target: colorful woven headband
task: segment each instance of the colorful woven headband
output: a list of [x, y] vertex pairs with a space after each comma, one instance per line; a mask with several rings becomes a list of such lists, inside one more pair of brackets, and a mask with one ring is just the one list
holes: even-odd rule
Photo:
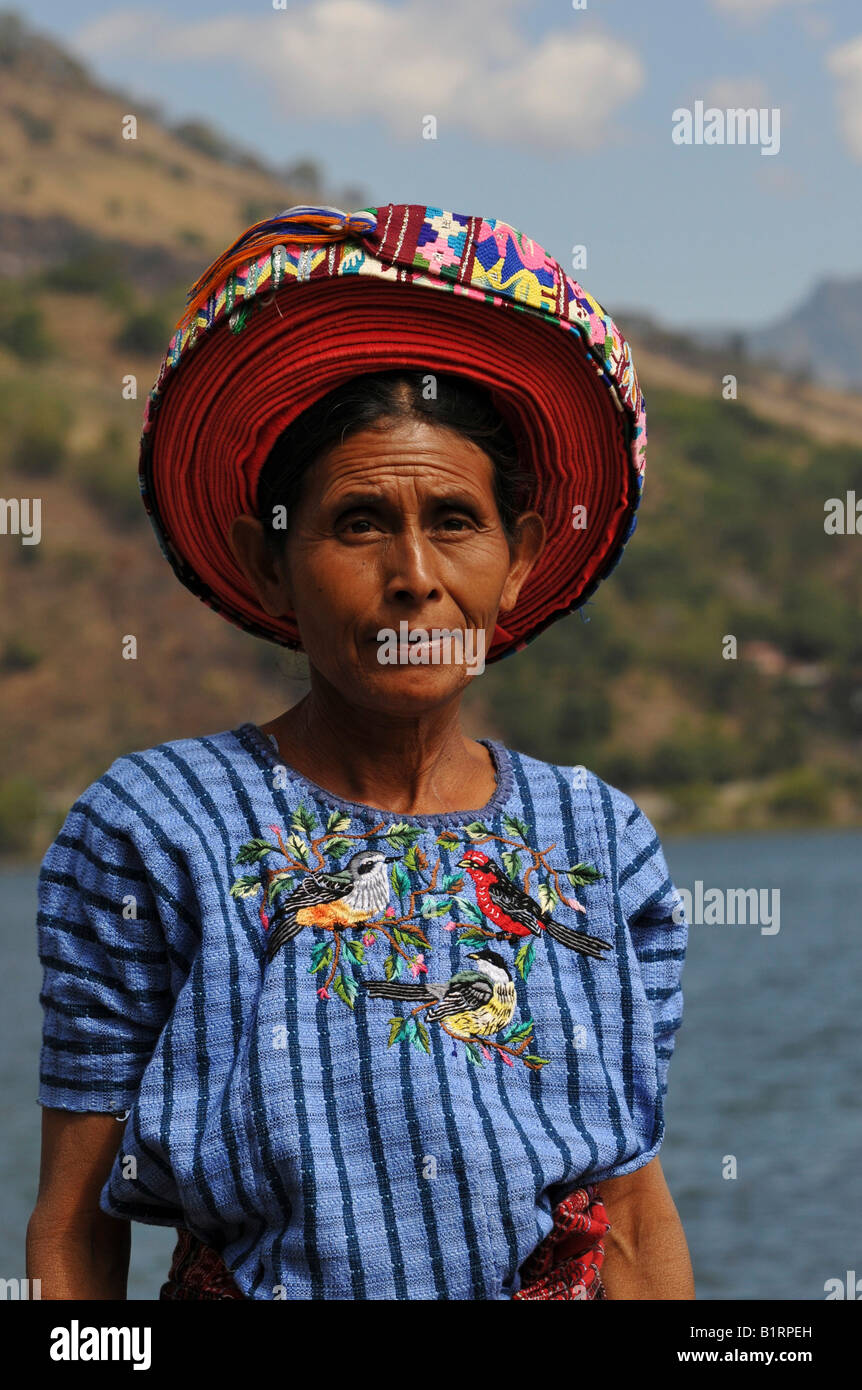
[[514, 433], [522, 463], [536, 474], [530, 508], [542, 513], [548, 532], [547, 546], [525, 582], [515, 607], [498, 623], [485, 660], [491, 662], [521, 649], [551, 623], [580, 607], [616, 565], [635, 526], [645, 467], [646, 410], [628, 344], [602, 307], [536, 243], [502, 221], [445, 212], [435, 207], [391, 204], [347, 215], [334, 207], [292, 207], [247, 229], [196, 281], [148, 399], [141, 441], [139, 476], [143, 501], [164, 554], [182, 583], [222, 616], [248, 632], [297, 650], [303, 647], [293, 614], [273, 618], [262, 609], [234, 557], [228, 534], [237, 514], [256, 515], [257, 478], [277, 438], [299, 413], [352, 376], [396, 367], [459, 374], [485, 387]]

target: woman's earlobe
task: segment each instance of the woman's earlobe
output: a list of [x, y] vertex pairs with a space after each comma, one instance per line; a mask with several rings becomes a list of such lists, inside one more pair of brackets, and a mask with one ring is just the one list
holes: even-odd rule
[[232, 551], [238, 565], [268, 616], [279, 617], [292, 610], [285, 580], [280, 570], [278, 558], [274, 556], [267, 544], [263, 526], [258, 518], [245, 514], [235, 517], [230, 529], [229, 538]]
[[529, 575], [545, 548], [547, 541], [547, 531], [540, 513], [532, 511], [521, 515], [517, 522], [516, 557], [504, 586], [499, 613], [506, 613], [512, 610], [517, 603], [520, 592]]

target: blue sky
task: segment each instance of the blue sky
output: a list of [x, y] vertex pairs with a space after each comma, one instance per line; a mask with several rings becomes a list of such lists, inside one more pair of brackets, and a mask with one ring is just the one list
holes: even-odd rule
[[[66, 42], [108, 84], [161, 105], [168, 119], [203, 117], [280, 167], [307, 157], [320, 162], [331, 185], [361, 187], [368, 202], [416, 202], [505, 219], [549, 249], [625, 326], [624, 309], [649, 312], [668, 325], [721, 328], [764, 325], [794, 306], [822, 276], [861, 274], [860, 179], [862, 172], [862, 9], [856, 0], [587, 0], [583, 10], [566, 0], [278, 0], [183, 0], [182, 6], [97, 0], [27, 0], [28, 20]], [[674, 144], [672, 112], [701, 100], [705, 106], [779, 109], [780, 148], [768, 156], [759, 144]], [[586, 268], [572, 269], [572, 247], [586, 246]], [[422, 138], [422, 118], [435, 116], [437, 139]]]

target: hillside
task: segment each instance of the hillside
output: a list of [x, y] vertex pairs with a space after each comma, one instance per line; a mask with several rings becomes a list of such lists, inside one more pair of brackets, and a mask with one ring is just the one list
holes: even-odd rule
[[[0, 745], [0, 854], [36, 859], [76, 795], [119, 754], [169, 739], [271, 718], [305, 691], [304, 659], [238, 632], [181, 589], [162, 558], [140, 503], [135, 469], [143, 403], [191, 278], [253, 218], [308, 197], [355, 207], [367, 200], [320, 187], [319, 176], [298, 149], [290, 181], [199, 125], [172, 131], [156, 112], [101, 88], [61, 50], [7, 16], [0, 24], [0, 490], [3, 497], [41, 497], [43, 540], [35, 546], [5, 534], [0, 542], [0, 669], [5, 699]], [[587, 607], [475, 681], [467, 700], [467, 731], [491, 734], [538, 757], [585, 764], [638, 798], [662, 831], [862, 822], [862, 650], [858, 538], [824, 534], [824, 500], [860, 486], [862, 401], [705, 348], [681, 346], [642, 325], [630, 333], [648, 404], [650, 443], [646, 487], [636, 532], [619, 567]], [[739, 401], [722, 401], [721, 379], [729, 369], [739, 376]], [[139, 140], [121, 141], [121, 117], [139, 110]], [[128, 372], [138, 380], [138, 400], [122, 400], [119, 381]], [[138, 660], [121, 658], [126, 634], [138, 637]], [[721, 658], [725, 634], [738, 638], [737, 660]], [[608, 305], [627, 328], [625, 309]]]
[[[282, 170], [269, 169], [254, 153], [236, 146], [204, 123], [187, 121], [169, 127], [154, 104], [102, 87], [53, 40], [30, 29], [18, 14], [0, 11], [0, 274], [11, 276], [43, 271], [85, 258], [133, 280], [136, 290], [150, 294], [172, 283], [182, 292], [194, 275], [246, 225], [286, 205], [319, 197], [321, 172], [298, 151], [296, 160]], [[363, 202], [361, 190], [328, 190], [355, 207]], [[130, 114], [136, 119], [135, 138], [124, 138]]]
[[783, 315], [774, 323], [746, 335], [746, 344], [752, 357], [759, 360], [766, 358], [788, 370], [803, 372], [824, 383], [840, 389], [862, 389], [862, 277], [827, 278], [818, 283], [790, 313]]

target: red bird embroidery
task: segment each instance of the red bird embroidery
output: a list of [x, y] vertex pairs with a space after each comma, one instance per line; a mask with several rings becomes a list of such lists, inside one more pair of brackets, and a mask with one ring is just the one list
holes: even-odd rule
[[553, 921], [550, 909], [544, 911], [532, 897], [511, 880], [497, 864], [481, 851], [475, 849], [467, 852], [458, 862], [458, 866], [467, 870], [474, 884], [478, 906], [487, 920], [497, 928], [497, 937], [511, 941], [528, 936], [540, 936], [545, 931], [558, 943], [576, 952], [603, 960], [603, 951], [612, 950], [611, 943]]

